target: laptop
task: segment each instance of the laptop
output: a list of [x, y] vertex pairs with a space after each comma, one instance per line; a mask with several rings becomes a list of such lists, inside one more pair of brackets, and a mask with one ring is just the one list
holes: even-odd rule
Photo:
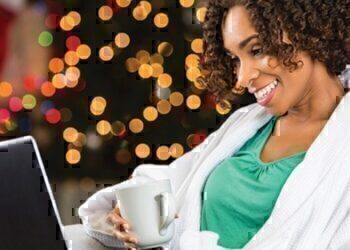
[[19, 250], [64, 250], [68, 249], [63, 236], [63, 227], [54, 198], [37, 145], [33, 137], [29, 136], [19, 138], [0, 142], [0, 249]]

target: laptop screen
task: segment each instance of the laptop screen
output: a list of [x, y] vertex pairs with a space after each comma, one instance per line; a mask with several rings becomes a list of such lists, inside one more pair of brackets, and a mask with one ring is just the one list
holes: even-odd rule
[[41, 163], [40, 156], [35, 152], [36, 144], [32, 141], [31, 137], [25, 137], [24, 139], [14, 140], [8, 142], [0, 142], [0, 235], [1, 239], [0, 244], [0, 249], [25, 249], [36, 250], [41, 249], [60, 250], [67, 249], [61, 231], [61, 223], [56, 207], [51, 190], [46, 177], [45, 169], [40, 167]]

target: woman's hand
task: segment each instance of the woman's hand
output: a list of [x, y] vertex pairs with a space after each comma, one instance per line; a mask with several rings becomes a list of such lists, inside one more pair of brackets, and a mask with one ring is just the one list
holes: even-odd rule
[[136, 242], [137, 244], [137, 239], [136, 235], [129, 233], [130, 225], [126, 220], [121, 217], [120, 211], [119, 207], [117, 207], [111, 211], [107, 217], [108, 221], [114, 225], [114, 230], [113, 232], [116, 237], [120, 240], [124, 242], [126, 248], [133, 248], [137, 249]]

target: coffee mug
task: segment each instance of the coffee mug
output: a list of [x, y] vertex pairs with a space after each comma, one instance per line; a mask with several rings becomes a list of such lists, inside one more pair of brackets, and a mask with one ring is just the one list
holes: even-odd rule
[[158, 247], [170, 241], [174, 234], [175, 226], [174, 222], [176, 211], [175, 199], [171, 191], [170, 179], [165, 179], [144, 183], [140, 183], [129, 181], [123, 185], [117, 186], [115, 190], [117, 203], [120, 209], [121, 216], [128, 221], [131, 227], [129, 231], [137, 236], [138, 241], [137, 245], [140, 249]]

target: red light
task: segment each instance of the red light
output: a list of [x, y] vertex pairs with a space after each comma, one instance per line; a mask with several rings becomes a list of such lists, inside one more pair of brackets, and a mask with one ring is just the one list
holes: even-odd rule
[[2, 123], [10, 119], [10, 113], [7, 109], [3, 108], [1, 109], [0, 110], [0, 123]]
[[46, 119], [49, 123], [54, 124], [58, 123], [61, 119], [61, 115], [59, 111], [57, 109], [53, 108], [49, 110], [48, 110], [46, 114]]
[[77, 47], [81, 44], [81, 41], [79, 37], [73, 35], [69, 37], [68, 37], [66, 41], [66, 46], [68, 49], [69, 50], [76, 51]]
[[54, 29], [58, 27], [60, 19], [60, 16], [56, 14], [50, 14], [46, 17], [45, 22], [46, 26], [51, 29]]
[[11, 97], [9, 101], [9, 107], [12, 112], [18, 112], [18, 111], [22, 110], [23, 106], [22, 103], [22, 99], [17, 97]]
[[36, 82], [36, 78], [34, 76], [28, 75], [30, 76], [26, 76], [24, 80], [24, 88], [29, 92], [33, 92], [35, 89], [36, 85], [35, 80]]

